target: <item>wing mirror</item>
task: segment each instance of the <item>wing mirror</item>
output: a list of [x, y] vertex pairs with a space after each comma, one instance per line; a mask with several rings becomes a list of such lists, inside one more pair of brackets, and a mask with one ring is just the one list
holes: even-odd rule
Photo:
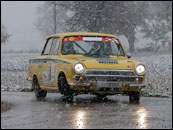
[[130, 60], [131, 56], [131, 53], [127, 53], [127, 56]]

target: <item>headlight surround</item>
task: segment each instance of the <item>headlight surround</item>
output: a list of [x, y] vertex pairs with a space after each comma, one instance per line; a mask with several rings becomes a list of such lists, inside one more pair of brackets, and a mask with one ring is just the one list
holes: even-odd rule
[[82, 74], [83, 73], [85, 69], [83, 64], [81, 63], [76, 63], [74, 66], [74, 70], [76, 74]]
[[136, 73], [141, 76], [142, 75], [144, 75], [146, 71], [145, 66], [142, 64], [138, 64], [137, 66], [136, 64], [135, 71]]

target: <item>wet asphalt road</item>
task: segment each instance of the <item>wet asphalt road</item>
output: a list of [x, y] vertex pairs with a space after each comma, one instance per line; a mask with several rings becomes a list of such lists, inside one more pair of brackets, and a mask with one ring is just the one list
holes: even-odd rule
[[140, 129], [144, 128], [159, 129], [172, 128], [172, 98], [165, 98], [145, 97], [141, 97], [140, 104], [135, 104], [129, 103], [127, 96], [108, 96], [107, 101], [100, 101], [93, 95], [81, 95], [74, 97], [74, 103], [66, 103], [62, 101], [63, 97], [59, 94], [55, 93], [49, 93], [44, 101], [40, 101], [36, 100], [33, 92], [7, 92], [1, 91], [1, 101], [5, 101], [13, 104], [12, 109], [8, 111], [1, 114], [1, 129], [7, 128], [16, 129], [20, 128], [27, 129], [37, 128], [42, 129], [50, 128], [53, 129], [58, 129], [62, 128], [66, 129], [81, 128], [96, 129], [103, 128], [107, 129], [108, 128], [121, 129], [119, 128], [128, 129]]

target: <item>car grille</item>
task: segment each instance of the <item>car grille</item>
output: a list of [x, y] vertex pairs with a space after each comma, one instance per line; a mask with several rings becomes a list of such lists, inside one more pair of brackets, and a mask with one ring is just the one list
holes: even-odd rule
[[140, 82], [141, 80], [142, 82], [142, 77], [137, 76], [134, 71], [130, 70], [86, 70], [84, 73], [84, 78], [85, 80], [96, 81], [108, 81], [123, 82], [136, 82], [136, 78], [138, 77]]
[[131, 70], [86, 70], [85, 73], [87, 75], [109, 75], [124, 76], [136, 76], [135, 72]]

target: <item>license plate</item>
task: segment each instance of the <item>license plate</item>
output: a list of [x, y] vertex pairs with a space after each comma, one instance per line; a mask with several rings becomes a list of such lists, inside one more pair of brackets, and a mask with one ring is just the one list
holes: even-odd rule
[[121, 88], [122, 86], [122, 82], [107, 82], [101, 81], [97, 81], [96, 83], [96, 87], [99, 88]]

